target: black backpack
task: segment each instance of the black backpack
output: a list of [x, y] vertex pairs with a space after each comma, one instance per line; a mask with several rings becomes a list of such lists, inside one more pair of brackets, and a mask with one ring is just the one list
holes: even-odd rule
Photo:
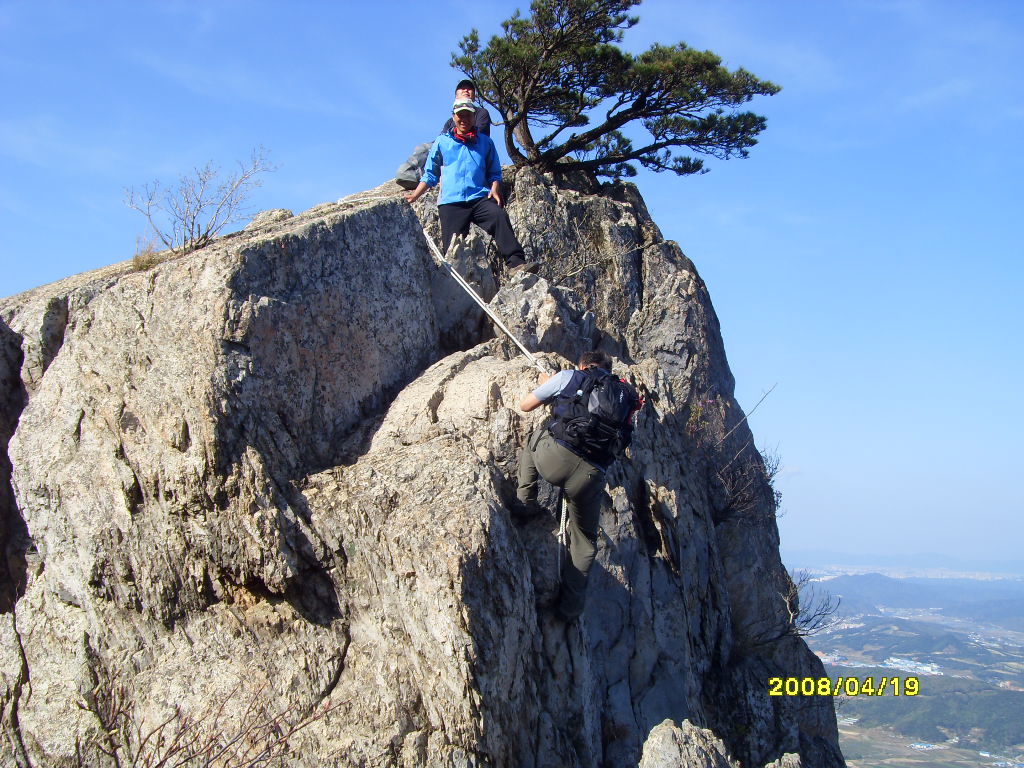
[[554, 417], [548, 428], [557, 440], [575, 453], [605, 467], [630, 444], [633, 428], [633, 415], [641, 405], [640, 399], [632, 386], [602, 369], [592, 368], [575, 372], [573, 381], [555, 404], [553, 410]]

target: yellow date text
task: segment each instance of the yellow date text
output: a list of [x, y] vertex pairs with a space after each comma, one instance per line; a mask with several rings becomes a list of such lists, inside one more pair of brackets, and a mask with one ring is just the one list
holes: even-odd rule
[[773, 677], [768, 679], [768, 696], [882, 696], [886, 695], [905, 696], [917, 696], [920, 692], [920, 681], [918, 677], [909, 676], [905, 677], [900, 676], [864, 677], [840, 676], [835, 678], [821, 677]]

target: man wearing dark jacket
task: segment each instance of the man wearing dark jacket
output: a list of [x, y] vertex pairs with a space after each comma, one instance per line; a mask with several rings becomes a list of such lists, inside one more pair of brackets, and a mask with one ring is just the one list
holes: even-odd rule
[[[474, 113], [474, 125], [477, 132], [490, 136], [491, 118], [486, 108], [476, 103], [476, 109]], [[455, 99], [476, 102], [476, 88], [473, 80], [465, 79], [456, 84]], [[453, 119], [449, 117], [442, 128], [441, 133], [450, 132], [454, 127]]]
[[[521, 411], [529, 412], [545, 404], [552, 404], [553, 419], [529, 437], [522, 451], [519, 464], [517, 497], [520, 503], [517, 512], [524, 517], [546, 512], [536, 504], [538, 477], [561, 489], [564, 495], [568, 517], [569, 557], [564, 564], [561, 576], [561, 588], [556, 610], [561, 619], [572, 620], [582, 613], [588, 574], [595, 556], [602, 494], [605, 484], [605, 473], [616, 458], [612, 450], [599, 448], [585, 449], [571, 443], [561, 428], [571, 412], [573, 400], [583, 389], [588, 377], [611, 376], [612, 362], [606, 353], [595, 351], [582, 354], [577, 369], [561, 371], [553, 376], [541, 375], [538, 387], [524, 397], [520, 404]], [[632, 391], [633, 402], [629, 404], [631, 421], [639, 402]]]

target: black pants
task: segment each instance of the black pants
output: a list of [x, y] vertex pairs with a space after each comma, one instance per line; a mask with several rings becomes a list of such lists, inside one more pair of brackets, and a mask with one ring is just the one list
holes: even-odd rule
[[499, 253], [507, 261], [514, 258], [525, 259], [522, 247], [515, 235], [507, 213], [494, 199], [485, 197], [470, 201], [444, 204], [438, 206], [438, 210], [442, 235], [442, 252], [446, 253], [453, 237], [457, 234], [468, 234], [470, 222], [475, 223], [494, 238]]

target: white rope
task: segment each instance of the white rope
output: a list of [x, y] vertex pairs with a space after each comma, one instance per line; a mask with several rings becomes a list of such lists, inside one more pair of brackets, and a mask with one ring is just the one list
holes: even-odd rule
[[505, 325], [497, 315], [482, 299], [462, 276], [444, 257], [424, 227], [423, 233], [437, 262], [446, 269], [456, 281], [498, 326], [517, 346], [536, 368], [543, 373], [547, 373], [546, 369], [539, 362]]
[[565, 501], [564, 489], [559, 494], [561, 511], [559, 532], [557, 537], [558, 545], [557, 571], [559, 580], [561, 578], [563, 557], [568, 548], [568, 522], [567, 507]]
[[377, 201], [382, 200], [400, 199], [402, 195], [399, 193], [395, 193], [383, 195], [379, 195], [365, 196], [364, 193], [354, 193], [338, 200], [336, 204]]
[[[462, 276], [443, 256], [429, 234], [424, 227], [423, 233], [435, 259], [442, 267], [446, 268], [449, 273], [481, 308], [516, 345], [537, 369], [542, 373], [549, 373], [541, 364], [507, 327], [497, 315], [482, 299]], [[399, 196], [391, 195], [366, 197], [355, 199], [355, 194], [337, 201], [337, 204], [355, 204], [380, 200], [399, 199]]]

